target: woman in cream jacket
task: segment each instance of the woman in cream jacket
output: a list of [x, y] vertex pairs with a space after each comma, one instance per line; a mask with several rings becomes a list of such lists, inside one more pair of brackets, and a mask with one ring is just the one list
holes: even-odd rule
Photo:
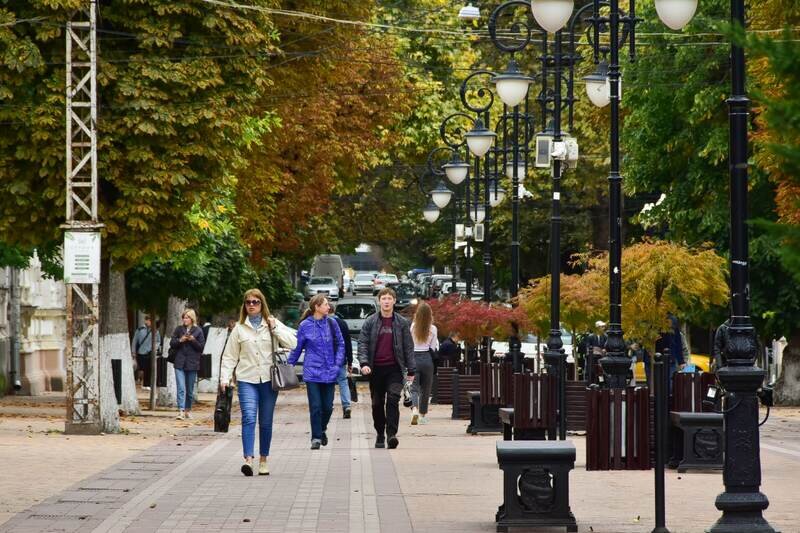
[[231, 333], [222, 357], [220, 377], [220, 386], [222, 390], [229, 386], [235, 373], [242, 418], [242, 438], [244, 461], [241, 471], [246, 476], [253, 476], [253, 465], [256, 416], [258, 416], [260, 453], [259, 475], [269, 475], [267, 463], [272, 435], [273, 414], [278, 394], [271, 386], [271, 371], [274, 334], [275, 339], [274, 346], [292, 349], [298, 344], [294, 332], [270, 315], [265, 296], [257, 289], [250, 289], [245, 293], [239, 320]]

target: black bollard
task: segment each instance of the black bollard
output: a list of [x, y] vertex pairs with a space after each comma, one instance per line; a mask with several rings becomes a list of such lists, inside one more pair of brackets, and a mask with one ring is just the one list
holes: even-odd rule
[[655, 408], [655, 519], [655, 527], [652, 533], [670, 533], [665, 524], [665, 469], [667, 409], [668, 397], [668, 377], [669, 367], [665, 363], [665, 357], [657, 352], [654, 357], [653, 380]]

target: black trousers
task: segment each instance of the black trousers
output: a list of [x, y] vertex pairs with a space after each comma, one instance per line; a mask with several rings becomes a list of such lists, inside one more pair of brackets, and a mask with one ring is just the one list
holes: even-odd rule
[[399, 365], [390, 366], [374, 366], [370, 375], [370, 390], [372, 401], [372, 412], [374, 427], [379, 436], [397, 434], [399, 422], [399, 401], [402, 393], [404, 376]]

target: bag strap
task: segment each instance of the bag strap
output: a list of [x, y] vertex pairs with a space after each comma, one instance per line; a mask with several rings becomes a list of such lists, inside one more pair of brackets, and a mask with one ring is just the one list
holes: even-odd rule
[[276, 352], [277, 352], [277, 348], [275, 336], [275, 331], [277, 328], [277, 324], [275, 328], [269, 328], [269, 321], [267, 321], [267, 326], [270, 332], [271, 341], [272, 349], [272, 356], [271, 354], [273, 365], [277, 365], [278, 364]]
[[335, 362], [336, 352], [336, 339], [334, 325], [335, 319], [334, 319], [327, 317], [329, 328], [331, 335], [331, 339], [333, 347], [334, 362]]

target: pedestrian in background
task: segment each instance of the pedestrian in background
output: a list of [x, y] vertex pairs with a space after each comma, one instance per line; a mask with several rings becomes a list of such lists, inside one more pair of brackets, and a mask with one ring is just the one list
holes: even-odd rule
[[462, 352], [460, 336], [458, 332], [450, 332], [448, 337], [440, 344], [438, 362], [437, 364], [451, 367], [455, 367], [461, 359]]
[[655, 349], [656, 353], [666, 354], [666, 349], [669, 349], [669, 358], [666, 362], [669, 369], [669, 394], [672, 395], [673, 378], [674, 374], [685, 367], [685, 360], [683, 354], [683, 344], [679, 321], [676, 317], [670, 314], [668, 318], [670, 325], [669, 329], [661, 334], [659, 338], [656, 342]]
[[306, 384], [309, 408], [311, 431], [311, 450], [317, 450], [328, 444], [327, 427], [333, 411], [333, 401], [336, 382], [345, 359], [345, 349], [343, 337], [336, 320], [329, 317], [330, 303], [324, 294], [316, 294], [309, 302], [309, 307], [304, 313], [298, 327], [296, 347], [292, 350], [288, 362], [291, 366], [296, 364], [302, 352], [305, 351], [303, 366], [303, 379]]
[[414, 345], [410, 330], [410, 322], [399, 314], [394, 312], [396, 295], [393, 289], [387, 287], [380, 290], [378, 294], [379, 312], [371, 315], [366, 319], [362, 327], [358, 344], [358, 356], [362, 375], [369, 376], [373, 422], [377, 434], [375, 448], [385, 448], [387, 444], [390, 449], [396, 448], [399, 443], [396, 435], [399, 427], [399, 401], [403, 389], [404, 373], [407, 380], [413, 382], [416, 368], [414, 356]]
[[[151, 359], [152, 347], [152, 321], [150, 315], [145, 315], [143, 325], [136, 329], [132, 342], [132, 354], [137, 364], [137, 379], [145, 390], [150, 390]], [[156, 329], [155, 342], [157, 354], [161, 346], [161, 337], [160, 332]]]
[[255, 425], [258, 417], [260, 457], [259, 475], [269, 475], [268, 459], [270, 451], [274, 410], [278, 395], [271, 385], [271, 371], [273, 350], [281, 347], [290, 349], [295, 347], [296, 339], [292, 330], [270, 315], [269, 309], [263, 293], [257, 289], [249, 289], [244, 295], [238, 322], [231, 327], [222, 358], [220, 370], [220, 386], [223, 391], [230, 385], [234, 375], [237, 382], [239, 403], [242, 419], [242, 440], [244, 463], [240, 469], [245, 476], [253, 476]]
[[607, 337], [603, 331], [606, 326], [605, 322], [599, 320], [595, 322], [595, 331], [586, 337], [586, 354], [585, 373], [587, 385], [591, 385], [597, 381], [599, 375], [602, 370], [599, 364], [599, 360], [604, 356]]
[[352, 345], [352, 339], [346, 322], [340, 317], [335, 314], [335, 309], [332, 304], [330, 307], [330, 317], [335, 320], [340, 330], [344, 342], [345, 362], [341, 368], [337, 377], [337, 383], [339, 388], [340, 396], [344, 419], [351, 419], [351, 396], [349, 382], [353, 360]]
[[177, 389], [178, 419], [191, 418], [191, 411], [194, 388], [205, 342], [205, 338], [201, 329], [196, 325], [197, 317], [194, 309], [186, 309], [181, 316], [183, 324], [175, 329], [170, 340], [170, 347], [176, 351], [174, 365]]
[[414, 344], [414, 355], [416, 367], [416, 377], [412, 385], [411, 393], [412, 403], [412, 414], [411, 425], [426, 424], [428, 408], [433, 381], [435, 355], [439, 349], [438, 332], [437, 328], [433, 323], [433, 315], [429, 304], [423, 301], [418, 306], [412, 323], [410, 327]]

